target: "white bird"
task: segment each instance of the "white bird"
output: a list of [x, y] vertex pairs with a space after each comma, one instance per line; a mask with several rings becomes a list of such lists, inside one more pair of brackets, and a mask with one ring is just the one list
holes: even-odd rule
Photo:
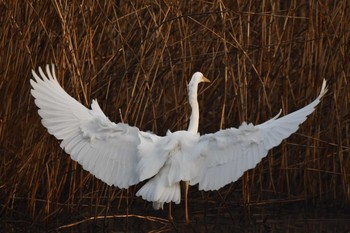
[[[164, 203], [180, 203], [181, 197], [180, 182], [183, 181], [187, 184], [194, 185], [198, 184], [199, 190], [217, 190], [229, 183], [233, 182], [240, 178], [244, 172], [256, 166], [267, 154], [268, 150], [280, 144], [282, 140], [286, 138], [296, 131], [301, 123], [305, 121], [308, 115], [312, 113], [322, 97], [327, 91], [326, 83], [324, 79], [319, 96], [312, 102], [303, 108], [280, 118], [281, 111], [273, 118], [259, 125], [248, 124], [244, 122], [239, 128], [228, 128], [212, 134], [206, 134], [202, 136], [198, 135], [199, 111], [197, 99], [198, 83], [210, 81], [199, 72], [194, 73], [188, 87], [189, 102], [192, 109], [188, 131], [168, 132], [166, 136], [161, 137], [148, 132], [143, 132], [136, 128], [123, 123], [116, 124], [110, 121], [102, 111], [96, 100], [92, 100], [91, 109], [85, 107], [65, 92], [58, 82], [55, 73], [54, 64], [51, 70], [47, 64], [45, 74], [39, 66], [39, 75], [32, 70], [33, 77], [30, 81], [32, 88], [31, 92], [34, 97], [42, 123], [53, 136], [62, 141], [60, 145], [66, 152], [86, 170], [109, 185], [113, 185], [120, 188], [126, 188], [148, 179], [136, 195], [148, 201], [153, 202], [156, 209], [162, 208]], [[185, 200], [186, 222], [188, 222], [187, 199], [187, 191], [188, 187], [186, 184]]]

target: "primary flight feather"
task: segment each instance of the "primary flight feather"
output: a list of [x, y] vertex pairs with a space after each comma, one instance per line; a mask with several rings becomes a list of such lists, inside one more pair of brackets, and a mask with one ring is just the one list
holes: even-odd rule
[[[148, 180], [136, 194], [148, 201], [154, 202], [154, 208], [162, 208], [163, 204], [171, 202], [180, 203], [181, 198], [180, 185], [181, 181], [194, 185], [198, 184], [199, 190], [217, 190], [229, 183], [237, 180], [246, 171], [256, 166], [267, 154], [268, 150], [280, 144], [282, 140], [294, 133], [298, 128], [314, 110], [327, 90], [325, 79], [318, 97], [308, 105], [303, 108], [285, 116], [279, 118], [280, 113], [269, 121], [255, 126], [244, 122], [239, 128], [224, 129], [212, 134], [206, 134], [202, 136], [198, 135], [199, 111], [197, 96], [198, 83], [203, 82], [210, 82], [199, 71], [194, 74], [188, 86], [189, 100], [192, 110], [189, 127], [187, 131], [168, 132], [166, 136], [161, 137], [151, 133], [140, 131], [137, 127], [133, 127], [123, 123], [113, 123], [103, 113], [96, 100], [92, 100], [91, 109], [85, 107], [65, 92], [57, 81], [54, 68], [47, 65], [45, 74], [39, 66], [39, 74], [32, 70], [34, 79], [29, 80], [32, 86], [31, 92], [34, 97], [42, 123], [53, 136], [62, 141], [60, 145], [67, 153], [85, 169], [109, 185], [113, 185], [120, 188], [127, 188], [144, 180]], [[187, 201], [186, 204], [186, 221], [188, 221], [187, 210]]]

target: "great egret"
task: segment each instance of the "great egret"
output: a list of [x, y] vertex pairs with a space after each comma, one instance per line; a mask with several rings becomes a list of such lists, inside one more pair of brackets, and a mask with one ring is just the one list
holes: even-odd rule
[[[189, 102], [192, 109], [188, 131], [168, 132], [166, 136], [161, 137], [148, 132], [143, 132], [136, 128], [123, 123], [116, 124], [110, 121], [102, 111], [96, 100], [92, 100], [91, 109], [85, 107], [65, 92], [59, 84], [56, 78], [54, 64], [51, 69], [47, 64], [45, 74], [39, 66], [39, 75], [32, 71], [34, 79], [29, 80], [32, 86], [31, 92], [34, 97], [42, 123], [53, 136], [62, 141], [60, 145], [67, 153], [85, 169], [109, 185], [125, 188], [145, 180], [149, 179], [136, 194], [146, 200], [154, 203], [153, 208], [162, 208], [163, 204], [172, 202], [179, 203], [181, 199], [180, 182], [183, 181], [187, 184], [194, 185], [198, 184], [199, 190], [217, 190], [229, 183], [235, 181], [247, 170], [255, 167], [267, 154], [268, 150], [280, 144], [282, 140], [286, 138], [296, 131], [301, 123], [305, 121], [308, 115], [312, 113], [323, 95], [327, 92], [326, 82], [324, 79], [319, 96], [311, 103], [303, 108], [280, 118], [281, 111], [273, 118], [259, 125], [248, 124], [244, 122], [239, 128], [230, 128], [202, 136], [198, 135], [199, 111], [197, 99], [197, 91], [199, 82], [208, 82], [201, 72], [195, 72], [188, 86]], [[187, 189], [186, 189], [185, 201], [186, 221], [188, 223], [187, 198]]]

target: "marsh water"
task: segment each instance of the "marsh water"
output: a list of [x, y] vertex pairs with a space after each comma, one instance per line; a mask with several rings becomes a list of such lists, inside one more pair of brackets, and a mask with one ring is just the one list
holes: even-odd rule
[[1, 222], [1, 232], [110, 232], [210, 232], [293, 232], [350, 232], [350, 214], [349, 210], [343, 207], [321, 208], [313, 208], [301, 205], [290, 206], [258, 207], [250, 208], [250, 210], [243, 208], [235, 208], [230, 210], [226, 208], [199, 210], [193, 210], [190, 214], [190, 224], [185, 224], [182, 206], [173, 207], [173, 214], [174, 218], [173, 222], [168, 221], [167, 210], [160, 212], [153, 211], [150, 207], [142, 210], [143, 215], [137, 213], [139, 210], [133, 210], [134, 213], [109, 215], [100, 215], [93, 217], [83, 216], [61, 218], [45, 224], [34, 224], [28, 221], [20, 221], [9, 218], [3, 218]]

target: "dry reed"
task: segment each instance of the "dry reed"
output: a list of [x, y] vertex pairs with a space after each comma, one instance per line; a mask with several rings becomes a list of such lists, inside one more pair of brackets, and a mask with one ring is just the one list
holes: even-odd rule
[[84, 171], [60, 149], [58, 141], [47, 133], [42, 126], [30, 92], [30, 70], [46, 63], [55, 63], [58, 77], [65, 90], [85, 105], [89, 105], [92, 99], [97, 98], [102, 108], [112, 121], [122, 121], [162, 135], [168, 130], [186, 129], [189, 119], [186, 85], [192, 73], [199, 70], [212, 80], [211, 85], [200, 88], [200, 133], [215, 132], [221, 128], [236, 127], [243, 121], [258, 123], [267, 120], [282, 108], [284, 114], [304, 106], [318, 95], [323, 77], [329, 81], [329, 92], [315, 112], [296, 134], [276, 148], [254, 169], [249, 171], [238, 181], [216, 192], [201, 193], [194, 186], [190, 191], [190, 207], [193, 213], [203, 213], [203, 205], [215, 204], [218, 214], [241, 204], [245, 206], [302, 201], [316, 205], [348, 204], [350, 199], [350, 128], [349, 116], [350, 90], [349, 86], [350, 62], [350, 3], [346, 1], [283, 1], [265, 0], [258, 3], [251, 1], [152, 1], [28, 1], [0, 1], [0, 100], [2, 104], [0, 111], [0, 189], [1, 213], [5, 216], [37, 222], [53, 222], [57, 225], [94, 216], [132, 212], [144, 216], [152, 212], [150, 206], [134, 196], [138, 186], [123, 190], [107, 186]]

